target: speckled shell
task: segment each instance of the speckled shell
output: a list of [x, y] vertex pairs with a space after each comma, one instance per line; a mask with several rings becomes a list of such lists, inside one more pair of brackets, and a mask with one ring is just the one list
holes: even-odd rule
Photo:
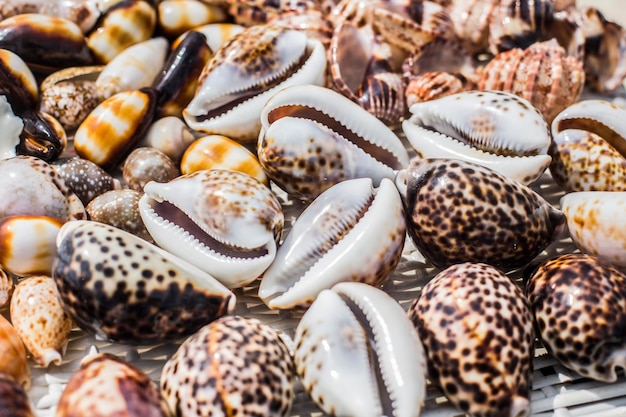
[[547, 350], [564, 366], [586, 377], [606, 382], [615, 382], [618, 377], [618, 368], [626, 368], [626, 275], [596, 257], [583, 254], [566, 254], [544, 262], [533, 272], [528, 281], [526, 291], [534, 316], [538, 334]]
[[181, 173], [186, 174], [200, 170], [217, 169], [227, 169], [246, 173], [269, 187], [269, 181], [261, 165], [256, 156], [245, 147], [237, 142], [225, 136], [219, 135], [207, 135], [197, 139], [192, 143], [183, 154], [180, 165]]
[[86, 159], [78, 157], [66, 157], [54, 161], [51, 165], [69, 188], [74, 192], [84, 205], [86, 205], [97, 196], [107, 191], [121, 188], [120, 181], [94, 163]]
[[517, 48], [498, 54], [485, 66], [477, 87], [482, 90], [497, 90], [510, 92], [520, 96], [532, 103], [543, 115], [547, 122], [551, 123], [555, 116], [564, 109], [578, 100], [582, 92], [585, 79], [582, 61], [566, 55], [565, 51], [554, 39], [549, 41], [535, 43], [524, 50]]
[[537, 109], [528, 101], [511, 93], [495, 91], [467, 91], [412, 105], [410, 109], [411, 117], [402, 122], [403, 130], [410, 144], [421, 158], [450, 158], [468, 161], [485, 166], [515, 180], [528, 184], [540, 177], [552, 159], [547, 153], [551, 140], [547, 123]]
[[36, 108], [36, 104], [39, 99], [39, 89], [38, 84], [31, 70], [20, 56], [10, 50], [0, 49], [0, 95], [4, 95], [16, 114], [20, 115], [26, 110], [32, 110]]
[[77, 24], [65, 18], [34, 13], [24, 13], [0, 21], [0, 48], [10, 50], [17, 54], [27, 63], [50, 68], [60, 68], [76, 66], [89, 65], [93, 62], [92, 57], [83, 33]]
[[141, 369], [110, 354], [103, 353], [89, 357], [82, 362], [80, 368], [73, 373], [61, 396], [54, 417], [92, 416], [97, 417], [115, 416], [124, 417], [162, 417], [166, 415], [160, 404], [160, 396], [157, 386]]
[[87, 37], [87, 43], [96, 60], [106, 64], [127, 47], [150, 38], [154, 31], [157, 19], [155, 7], [150, 2], [141, 0], [127, 0], [119, 2], [108, 10], [97, 26]]
[[139, 204], [141, 215], [148, 230], [158, 245], [213, 275], [230, 288], [243, 286], [259, 277], [272, 262], [276, 253], [276, 245], [282, 232], [284, 218], [280, 204], [270, 189], [247, 174], [226, 170], [203, 170], [181, 176], [167, 183], [150, 182], [144, 188], [145, 194]]
[[81, 157], [91, 161], [106, 169], [113, 167], [116, 163], [123, 159], [132, 147], [142, 136], [152, 121], [156, 100], [156, 95], [153, 89], [143, 88], [139, 90], [132, 90], [118, 93], [100, 103], [85, 119], [78, 128], [74, 137], [74, 146], [77, 154]]
[[137, 191], [143, 191], [144, 185], [151, 181], [160, 182], [160, 183], [167, 182], [175, 178], [179, 175], [179, 171], [175, 163], [164, 153], [156, 148], [144, 147], [140, 147], [134, 149], [126, 158], [122, 167], [122, 178], [126, 187]]
[[6, 96], [0, 95], [0, 129], [3, 133], [2, 139], [0, 142], [0, 159], [5, 159], [17, 156], [16, 147], [19, 143], [22, 130], [24, 125], [22, 119], [14, 114], [10, 104], [7, 100]]
[[183, 116], [190, 128], [210, 134], [220, 134], [239, 140], [250, 140], [257, 138], [260, 128], [259, 115], [266, 101], [280, 89], [291, 85], [310, 84], [323, 85], [325, 79], [326, 59], [324, 49], [320, 41], [307, 38], [303, 32], [276, 25], [260, 25], [248, 28], [235, 35], [220, 48], [208, 62], [198, 80], [198, 86], [195, 96], [183, 111]]
[[40, 87], [41, 91], [40, 105], [39, 109], [55, 117], [61, 124], [66, 131], [74, 131], [84, 119], [101, 101], [97, 96], [95, 81], [104, 67], [100, 66], [85, 66], [83, 67], [71, 67], [62, 69], [51, 74], [43, 80]]
[[211, 276], [180, 259], [133, 235], [108, 225], [91, 221], [76, 221], [66, 223], [58, 234], [57, 255], [53, 269], [53, 274], [64, 308], [77, 325], [87, 332], [108, 340], [132, 343], [151, 343], [175, 338], [191, 334], [207, 323], [227, 313], [234, 307], [235, 296]]
[[27, 390], [31, 387], [31, 373], [27, 362], [26, 351], [23, 343], [18, 334], [9, 321], [2, 315], [0, 315], [0, 375], [7, 375]]
[[202, 1], [192, 0], [165, 0], [159, 2], [157, 7], [158, 25], [165, 34], [170, 37], [180, 35], [184, 32], [206, 24], [217, 23], [226, 21], [228, 17], [224, 8], [218, 4], [214, 5]]
[[450, 401], [463, 412], [473, 416], [528, 416], [530, 412], [530, 392], [534, 351], [534, 335], [531, 311], [521, 289], [499, 270], [486, 264], [465, 263], [452, 266], [442, 271], [426, 284], [420, 295], [409, 308], [408, 313], [424, 345], [430, 376], [434, 383], [440, 386]]
[[0, 217], [15, 215], [40, 215], [58, 218], [63, 220], [84, 219], [86, 214], [83, 205], [76, 195], [72, 192], [49, 164], [42, 160], [31, 156], [18, 156], [16, 157], [0, 161]]
[[304, 315], [296, 328], [294, 358], [296, 369], [305, 390], [316, 404], [329, 415], [370, 417], [389, 416], [415, 417], [419, 416], [426, 391], [426, 358], [420, 339], [401, 306], [391, 297], [381, 290], [361, 283], [340, 283], [330, 289], [322, 291]]
[[5, 0], [2, 8], [0, 11], [0, 20], [14, 15], [26, 13], [35, 13], [60, 17], [67, 19], [79, 25], [82, 31], [86, 33], [92, 28], [101, 13], [103, 4], [103, 0], [82, 0], [78, 1], [56, 0]]
[[503, 268], [523, 266], [529, 262], [558, 237], [564, 226], [564, 215], [531, 189], [516, 181], [507, 178], [490, 169], [469, 162], [447, 159], [414, 159], [406, 170], [401, 170], [395, 181], [403, 196], [408, 234], [424, 257], [436, 266], [442, 268], [453, 264], [465, 262], [482, 262]]
[[378, 188], [374, 188], [371, 179], [361, 178], [340, 182], [319, 195], [296, 220], [278, 251], [275, 260], [263, 276], [259, 289], [259, 296], [270, 308], [283, 309], [308, 306], [322, 290], [327, 289], [340, 282], [355, 281], [380, 286], [387, 280], [399, 262], [405, 241], [406, 229], [401, 198], [391, 179], [384, 179]]
[[15, 288], [10, 307], [11, 320], [15, 329], [36, 363], [46, 368], [51, 364], [60, 365], [67, 345], [72, 327], [72, 321], [64, 311], [57, 294], [55, 282], [48, 276], [33, 276], [20, 281]]
[[257, 153], [261, 164], [270, 178], [293, 197], [306, 200], [311, 200], [328, 188], [341, 181], [354, 178], [371, 178], [377, 187], [383, 178], [393, 178], [394, 171], [408, 166], [408, 154], [404, 145], [392, 130], [379, 120], [355, 103], [331, 89], [310, 85], [300, 85], [285, 88], [271, 98], [264, 107], [261, 114], [262, 129], [257, 144]]
[[3, 269], [0, 269], [0, 310], [7, 306], [14, 289], [14, 280], [12, 276], [7, 274]]
[[118, 189], [105, 192], [97, 196], [85, 207], [90, 220], [108, 224], [123, 230], [149, 242], [154, 244], [154, 242], [144, 224], [140, 214], [138, 205], [139, 201], [143, 195], [143, 192], [129, 189]]
[[626, 191], [583, 191], [569, 193], [562, 197], [560, 202], [562, 211], [565, 215], [570, 236], [575, 244], [582, 252], [597, 256], [604, 261], [622, 268], [626, 268], [626, 219], [624, 215], [626, 208]]
[[21, 385], [11, 378], [4, 375], [0, 375], [0, 416], [5, 417], [35, 417], [35, 414], [32, 408], [30, 399], [25, 389]]
[[53, 261], [56, 254], [56, 237], [64, 222], [56, 218], [34, 215], [15, 215], [0, 219], [0, 263], [7, 272], [18, 275], [28, 275], [41, 274], [50, 275]]
[[414, 75], [410, 76], [406, 84], [404, 95], [407, 107], [409, 107], [416, 103], [433, 100], [461, 92], [467, 90], [467, 84], [463, 79], [456, 75], [451, 73], [439, 71], [433, 71], [418, 75]]
[[102, 101], [120, 92], [134, 90], [151, 86], [163, 67], [168, 51], [168, 41], [163, 37], [155, 37], [129, 46], [120, 52], [105, 65], [95, 82], [98, 96]]
[[274, 329], [256, 319], [236, 316], [227, 316], [212, 322], [187, 339], [166, 363], [161, 374], [160, 383], [163, 403], [181, 417], [187, 417], [211, 415], [217, 417], [241, 417], [254, 415], [271, 417], [288, 416], [294, 396], [294, 385], [295, 377], [292, 360], [288, 349]]

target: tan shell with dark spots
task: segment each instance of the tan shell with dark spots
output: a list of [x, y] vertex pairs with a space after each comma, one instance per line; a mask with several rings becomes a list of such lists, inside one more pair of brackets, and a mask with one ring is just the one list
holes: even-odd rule
[[452, 266], [442, 271], [425, 285], [420, 295], [409, 308], [408, 313], [416, 328], [425, 347], [431, 380], [441, 387], [444, 393], [453, 404], [464, 412], [473, 416], [496, 417], [519, 417], [528, 416], [530, 412], [530, 392], [534, 351], [534, 338], [531, 313], [522, 290], [502, 272], [486, 264], [465, 263]]
[[172, 159], [159, 149], [148, 147], [140, 147], [134, 149], [127, 157], [124, 162], [122, 169], [122, 176], [124, 184], [131, 189], [142, 192], [144, 187], [148, 182], [153, 181], [162, 183], [167, 182], [177, 177], [180, 174], [178, 168]]
[[233, 417], [256, 416], [278, 417], [288, 415], [294, 396], [295, 371], [289, 351], [275, 330], [257, 319], [234, 316], [226, 316], [209, 324], [187, 339], [166, 363], [161, 374], [160, 384], [163, 401], [176, 416], [229, 416]]
[[530, 277], [526, 291], [535, 319], [538, 333], [548, 351], [564, 366], [586, 377], [606, 382], [615, 382], [618, 376], [617, 368], [626, 368], [626, 275], [594, 256], [579, 254], [566, 254], [542, 263]]

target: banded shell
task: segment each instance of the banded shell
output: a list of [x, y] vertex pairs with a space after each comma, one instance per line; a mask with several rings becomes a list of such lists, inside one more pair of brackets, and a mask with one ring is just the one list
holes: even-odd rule
[[424, 257], [437, 267], [443, 268], [454, 264], [466, 262], [481, 262], [504, 268], [512, 268], [522, 266], [530, 262], [561, 233], [565, 219], [563, 213], [552, 206], [533, 190], [490, 169], [466, 161], [446, 159], [414, 159], [406, 170], [400, 171], [395, 182], [403, 196], [408, 234]]
[[491, 17], [500, 3], [500, 0], [452, 0], [448, 9], [455, 33], [462, 43], [464, 48], [473, 55], [484, 52], [488, 49], [489, 27]]
[[15, 114], [19, 116], [27, 110], [35, 110], [39, 97], [39, 87], [34, 75], [26, 63], [18, 54], [6, 49], [0, 49], [0, 95], [6, 96], [6, 99], [11, 106]]
[[582, 254], [567, 254], [544, 262], [533, 272], [528, 281], [526, 290], [529, 302], [534, 315], [537, 330], [544, 346], [562, 365], [586, 377], [606, 382], [615, 382], [618, 377], [618, 368], [626, 369], [626, 275], [596, 257]]
[[528, 184], [538, 179], [549, 165], [552, 158], [546, 153], [551, 141], [548, 126], [543, 117], [528, 101], [513, 94], [495, 91], [469, 91], [446, 96], [439, 99], [415, 104], [410, 108], [411, 117], [402, 123], [403, 130], [411, 145], [421, 158], [450, 158], [463, 160], [485, 166], [515, 180]]
[[159, 2], [157, 7], [158, 25], [165, 34], [170, 37], [180, 35], [184, 32], [206, 24], [217, 23], [226, 21], [228, 17], [223, 7], [206, 2], [195, 0], [164, 0]]
[[80, 200], [69, 188], [50, 165], [41, 159], [30, 156], [19, 156], [0, 161], [0, 218], [15, 215], [40, 215], [58, 218], [64, 220], [85, 219], [84, 207]]
[[530, 394], [534, 348], [534, 336], [531, 312], [522, 290], [501, 271], [489, 265], [478, 263], [462, 263], [443, 270], [425, 285], [420, 295], [409, 308], [408, 313], [424, 345], [430, 376], [434, 383], [442, 388], [443, 392], [454, 405], [465, 413], [476, 416], [499, 416], [522, 417], [530, 415]]
[[326, 63], [324, 48], [318, 40], [308, 38], [303, 32], [276, 25], [261, 25], [248, 28], [235, 35], [220, 48], [208, 62], [199, 78], [195, 96], [183, 111], [183, 116], [190, 128], [210, 134], [221, 134], [238, 140], [249, 140], [257, 137], [260, 129], [259, 115], [266, 101], [279, 90], [291, 85], [310, 84], [322, 85], [324, 82]]
[[179, 175], [179, 171], [175, 163], [164, 153], [158, 149], [147, 147], [137, 147], [126, 158], [122, 167], [122, 178], [126, 187], [137, 191], [143, 191], [144, 186], [150, 181], [154, 181], [162, 183], [167, 182], [175, 178]]
[[145, 132], [153, 118], [156, 101], [156, 95], [153, 89], [143, 88], [139, 90], [132, 90], [118, 93], [100, 103], [86, 118], [77, 129], [74, 138], [74, 146], [77, 154], [81, 157], [89, 160], [106, 169], [110, 168], [123, 159]]
[[18, 334], [9, 321], [2, 315], [0, 315], [0, 376], [5, 375], [21, 385], [24, 389], [28, 390], [31, 385], [31, 373], [27, 362], [26, 351], [23, 343]]
[[269, 187], [269, 181], [261, 165], [256, 156], [245, 147], [237, 142], [225, 136], [219, 135], [207, 135], [197, 139], [187, 148], [182, 157], [180, 165], [181, 173], [186, 174], [200, 170], [219, 169], [227, 169], [245, 173], [251, 176]]
[[462, 78], [454, 74], [438, 71], [424, 73], [420, 75], [410, 76], [406, 84], [404, 95], [406, 104], [409, 108], [415, 103], [434, 100], [450, 95], [462, 92], [467, 90], [467, 82]]
[[146, 146], [155, 148], [161, 150], [175, 162], [179, 162], [183, 154], [187, 148], [196, 138], [193, 131], [180, 118], [173, 116], [166, 116], [154, 121], [148, 128], [147, 132], [140, 140], [138, 144], [141, 147]]
[[285, 309], [308, 306], [320, 292], [340, 282], [355, 281], [380, 286], [387, 280], [399, 262], [405, 241], [406, 229], [401, 198], [392, 181], [384, 178], [378, 188], [374, 188], [371, 178], [361, 178], [340, 182], [319, 195], [296, 220], [278, 251], [275, 260], [263, 276], [259, 289], [259, 297], [272, 309]]
[[327, 414], [341, 416], [413, 416], [419, 416], [426, 393], [426, 358], [420, 339], [401, 306], [382, 290], [360, 283], [340, 283], [329, 289], [322, 291], [304, 315], [296, 328], [294, 358], [296, 369], [305, 390], [316, 404]]
[[280, 204], [270, 189], [247, 174], [226, 170], [202, 170], [179, 177], [167, 183], [150, 182], [144, 188], [145, 193], [139, 203], [140, 213], [148, 230], [158, 245], [213, 275], [225, 285], [231, 288], [244, 286], [259, 277], [272, 262], [276, 254], [276, 246], [282, 232], [284, 218]]
[[122, 417], [162, 417], [166, 415], [161, 407], [159, 391], [157, 387], [147, 374], [137, 367], [111, 354], [103, 353], [89, 357], [82, 361], [80, 368], [72, 374], [59, 400], [54, 417], [69, 417], [77, 415], [87, 415], [95, 417], [102, 417], [114, 415]]
[[20, 141], [20, 137], [23, 127], [23, 123], [22, 119], [14, 114], [11, 107], [6, 98], [6, 96], [0, 96], [0, 129], [3, 133], [2, 139], [0, 142], [0, 159], [5, 159], [17, 156], [16, 147]]
[[105, 192], [96, 197], [85, 207], [90, 220], [107, 224], [123, 230], [149, 242], [154, 243], [152, 238], [144, 224], [139, 211], [139, 201], [143, 195], [143, 192], [130, 189], [118, 189]]
[[585, 76], [582, 63], [579, 59], [566, 55], [565, 50], [553, 39], [545, 42], [537, 42], [525, 49], [515, 48], [497, 55], [485, 66], [478, 84], [479, 90], [496, 90], [510, 92], [516, 94], [532, 103], [542, 114], [548, 123], [551, 123], [555, 116], [564, 109], [578, 100], [582, 92], [585, 80]]
[[14, 289], [14, 280], [12, 276], [7, 274], [3, 269], [0, 269], [0, 310], [7, 306]]
[[7, 417], [35, 417], [35, 414], [32, 408], [30, 399], [24, 387], [10, 377], [0, 374], [0, 413]]
[[74, 322], [85, 331], [104, 339], [129, 343], [148, 343], [172, 339], [190, 334], [209, 322], [225, 314], [235, 306], [235, 296], [211, 276], [180, 259], [133, 235], [108, 225], [91, 221], [76, 221], [66, 223], [59, 233], [57, 243], [57, 255], [52, 274], [65, 309]]
[[5, 0], [2, 10], [0, 12], [0, 20], [19, 14], [30, 13], [35, 13], [59, 17], [67, 19], [77, 24], [85, 34], [92, 29], [96, 21], [100, 17], [102, 10], [103, 0], [82, 0], [78, 1], [56, 0]]
[[54, 161], [51, 165], [69, 188], [74, 192], [85, 206], [96, 197], [104, 192], [121, 188], [120, 181], [94, 163], [86, 159], [78, 157], [66, 157]]
[[597, 256], [604, 261], [622, 268], [626, 268], [626, 222], [623, 214], [626, 209], [626, 191], [582, 191], [569, 193], [562, 197], [560, 202], [562, 210], [565, 215], [570, 236], [575, 244], [582, 252], [592, 255]]
[[255, 415], [271, 417], [288, 416], [294, 396], [295, 377], [292, 360], [287, 347], [273, 328], [256, 319], [237, 316], [227, 316], [216, 320], [201, 329], [182, 343], [174, 355], [170, 357], [163, 368], [160, 379], [160, 385], [163, 404], [181, 416], [195, 416], [214, 415], [239, 417]]
[[375, 187], [379, 185], [383, 178], [393, 178], [395, 171], [408, 166], [408, 153], [400, 139], [382, 122], [355, 103], [333, 90], [318, 86], [302, 85], [285, 88], [271, 98], [264, 107], [261, 116], [262, 129], [258, 139], [257, 152], [261, 164], [270, 178], [293, 197], [306, 200], [311, 200], [328, 188], [343, 180], [363, 177], [372, 179]]
[[7, 272], [18, 275], [32, 275], [39, 274], [50, 275], [52, 268], [52, 264], [56, 254], [56, 237], [64, 222], [56, 218], [38, 215], [18, 215], [0, 218], [0, 263]]
[[72, 322], [68, 315], [64, 312], [63, 307], [57, 295], [55, 282], [48, 276], [33, 276], [20, 281], [15, 288], [10, 307], [11, 320], [15, 329], [35, 362], [43, 367], [47, 367], [51, 364], [60, 365], [68, 343], [72, 326]]

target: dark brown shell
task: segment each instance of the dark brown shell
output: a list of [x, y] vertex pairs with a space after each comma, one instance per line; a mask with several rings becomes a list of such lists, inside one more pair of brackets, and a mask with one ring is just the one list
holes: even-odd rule
[[9, 377], [5, 374], [0, 374], [0, 417], [36, 417], [31, 406], [31, 402], [24, 388], [12, 378]]

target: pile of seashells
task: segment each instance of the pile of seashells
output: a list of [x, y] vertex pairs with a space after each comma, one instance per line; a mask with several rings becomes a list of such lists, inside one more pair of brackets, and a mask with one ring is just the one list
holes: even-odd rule
[[[436, 385], [458, 411], [477, 416], [529, 416], [534, 352], [539, 343], [565, 367], [595, 381], [615, 382], [626, 366], [626, 108], [602, 99], [580, 99], [583, 90], [605, 96], [619, 91], [626, 76], [626, 30], [591, 7], [576, 7], [575, 0], [279, 0], [4, 0], [0, 10], [0, 416], [33, 416], [30, 366], [49, 368], [62, 365], [70, 334], [77, 328], [96, 340], [140, 346], [174, 342], [177, 351], [167, 359], [156, 382], [135, 364], [105, 352], [88, 356], [65, 384], [54, 415], [124, 416], [289, 416], [297, 383], [324, 414], [347, 416], [419, 416], [428, 384]], [[384, 288], [408, 247], [414, 247], [435, 272], [410, 305], [403, 307]], [[299, 318], [291, 343], [271, 324], [237, 313], [243, 291], [252, 288], [266, 308]], [[558, 206], [552, 204], [531, 185], [549, 175], [565, 193]], [[568, 233], [578, 251], [543, 261], [537, 256]], [[512, 280], [511, 273], [524, 270], [524, 280]]]

